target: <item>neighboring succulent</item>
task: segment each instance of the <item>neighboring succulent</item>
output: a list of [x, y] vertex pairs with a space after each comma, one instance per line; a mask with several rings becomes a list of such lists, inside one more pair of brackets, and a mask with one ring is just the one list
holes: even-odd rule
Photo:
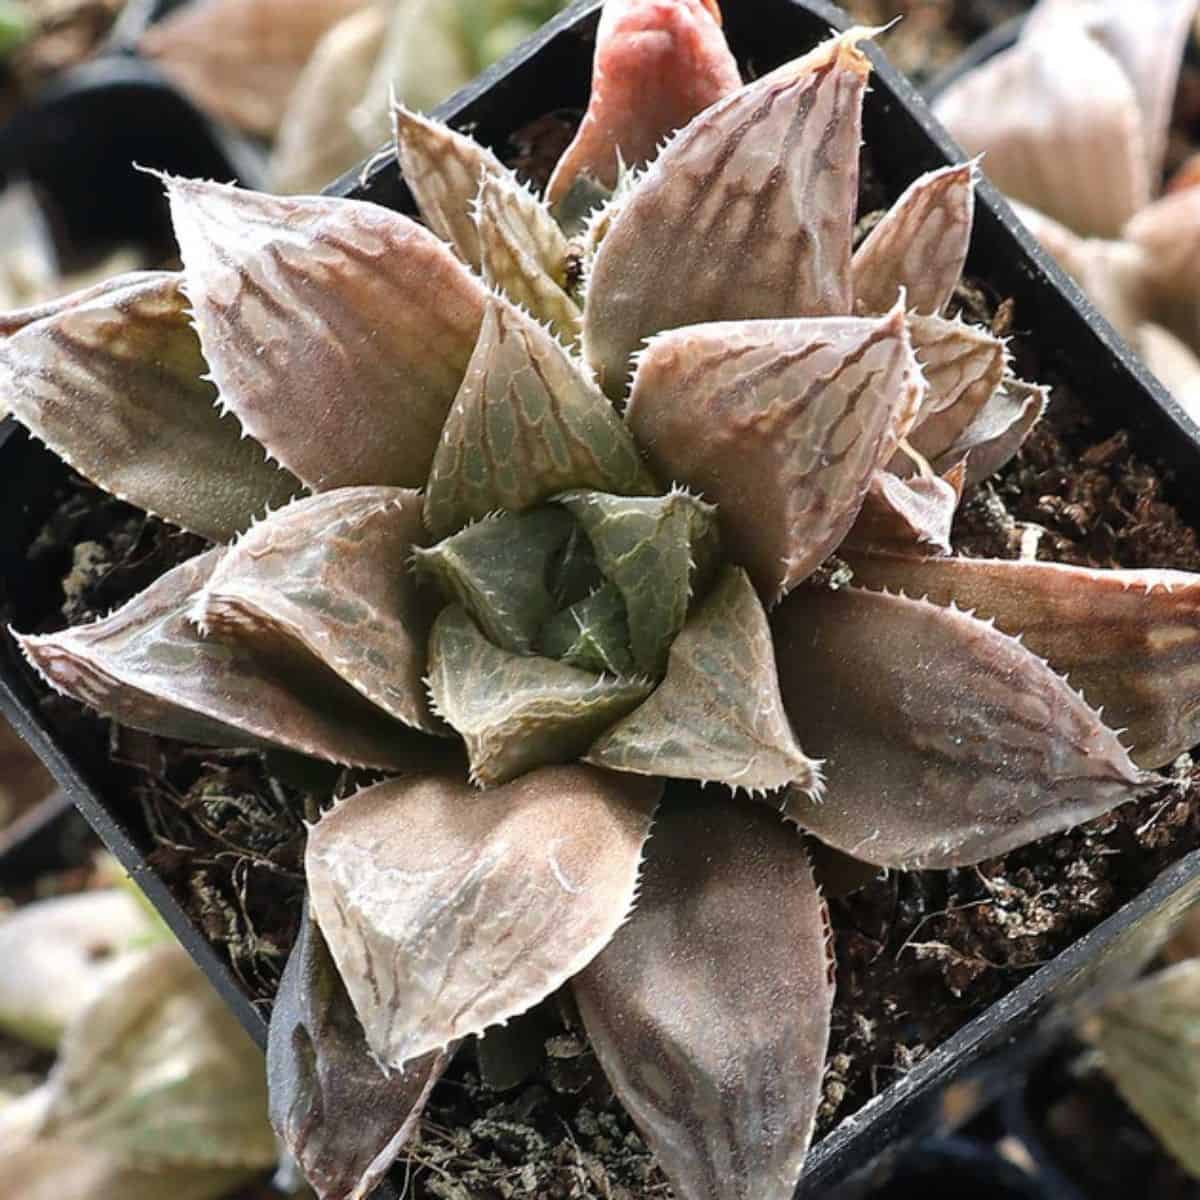
[[1080, 1025], [1080, 1035], [1098, 1050], [1100, 1062], [1120, 1093], [1184, 1169], [1200, 1180], [1200, 959], [1190, 958], [1162, 969], [1115, 993]]
[[[439, 123], [397, 111], [398, 157], [428, 227], [370, 204], [330, 198], [278, 199], [205, 183], [167, 180], [184, 273], [132, 276], [0, 323], [0, 386], [21, 421], [99, 485], [218, 542], [100, 622], [19, 641], [52, 685], [122, 722], [178, 738], [290, 749], [391, 774], [333, 807], [310, 831], [306, 864], [312, 917], [289, 961], [273, 1016], [269, 1063], [276, 1127], [323, 1196], [364, 1195], [398, 1152], [458, 1040], [526, 1010], [569, 980], [600, 1061], [682, 1197], [790, 1198], [812, 1132], [833, 997], [826, 914], [797, 825], [869, 864], [944, 868], [978, 861], [1102, 813], [1157, 781], [1149, 772], [1200, 741], [1200, 578], [1169, 571], [1113, 571], [949, 557], [948, 530], [962, 487], [1008, 460], [1045, 405], [1045, 391], [1010, 377], [1001, 340], [946, 316], [971, 238], [974, 167], [952, 166], [920, 177], [854, 250], [862, 102], [870, 67], [857, 29], [742, 87], [712, 8], [699, 0], [610, 0], [601, 26], [591, 107], [552, 184], [564, 226], [486, 150]], [[1075, 687], [1128, 727], [1139, 766]]]
[[[18, 1098], [0, 1102], [0, 1200], [56, 1200], [60, 1197], [112, 1200], [217, 1200], [274, 1166], [279, 1154], [269, 1122], [260, 1056], [252, 1041], [184, 950], [173, 940], [125, 953], [110, 965], [100, 986], [80, 1001], [62, 1036], [58, 1057], [45, 1083]], [[63, 945], [62, 912], [43, 912], [37, 903], [6, 923], [20, 921], [30, 934], [47, 920], [57, 943]], [[6, 971], [33, 966], [35, 993], [50, 982], [46, 962], [19, 952], [5, 958]], [[57, 1017], [64, 1000], [51, 998], [52, 1016]]]
[[970, 153], [986, 153], [986, 174], [1017, 203], [1018, 214], [1178, 399], [1194, 421], [1200, 422], [1200, 158], [1193, 155], [1164, 183], [1165, 163], [1179, 71], [1197, 0], [1040, 0], [1027, 20], [1017, 44], [965, 74], [936, 100], [935, 113]]
[[371, 153], [388, 134], [389, 95], [417, 109], [432, 108], [535, 30], [561, 7], [562, 0], [195, 0], [150, 27], [141, 46], [202, 108], [255, 135], [275, 137], [269, 171], [272, 191], [297, 192], [318, 189]]

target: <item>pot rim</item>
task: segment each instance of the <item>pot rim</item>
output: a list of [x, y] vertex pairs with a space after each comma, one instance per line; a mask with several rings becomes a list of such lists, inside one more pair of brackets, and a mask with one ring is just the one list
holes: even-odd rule
[[[1149, 940], [1147, 927], [1161, 924], [1200, 895], [1200, 849], [1167, 868], [1148, 887], [951, 1035], [911, 1070], [825, 1135], [810, 1151], [798, 1195], [829, 1196], [834, 1185], [850, 1183], [882, 1155], [934, 1125], [949, 1129], [963, 1121], [1003, 1088], [1000, 1082], [1016, 1061], [1027, 1061], [1041, 1049], [1045, 1036], [1065, 1019], [1055, 1012], [1099, 981], [1132, 974], [1128, 964]], [[1200, 466], [1200, 442], [1191, 442], [1174, 405], [1070, 282], [1039, 248], [992, 187], [984, 181], [978, 194], [976, 241], [994, 243], [1011, 274], [1069, 333], [1081, 373], [1109, 380], [1113, 390], [1142, 400], [1139, 436], [1152, 438], [1158, 450]], [[35, 749], [109, 847], [132, 874], [257, 1042], [265, 1043], [266, 1019], [238, 986], [228, 968], [148, 864], [129, 825], [91, 787], [24, 692], [24, 681], [0, 658], [0, 706]], [[533, 69], [552, 47], [588, 45], [601, 0], [578, 0], [499, 64], [493, 66], [437, 110], [437, 115], [459, 125], [484, 121], [488, 104], [502, 106], [520, 71]], [[965, 158], [925, 108], [915, 89], [869, 46], [876, 76], [870, 103], [879, 120], [892, 120], [914, 150], [909, 178], [930, 167]], [[387, 163], [377, 157], [334, 182], [327, 192], [400, 206], [407, 194], [390, 154]], [[768, 7], [789, 20], [801, 19], [820, 36], [831, 26], [845, 28], [849, 19], [823, 0], [760, 0], [754, 14], [760, 22]], [[0, 452], [14, 452], [15, 422], [0, 427]]]

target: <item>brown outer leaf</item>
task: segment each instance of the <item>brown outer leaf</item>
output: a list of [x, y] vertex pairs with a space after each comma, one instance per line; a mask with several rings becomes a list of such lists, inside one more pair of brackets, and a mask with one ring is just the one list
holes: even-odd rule
[[782, 691], [789, 715], [803, 742], [826, 759], [828, 786], [824, 802], [812, 803], [793, 791], [784, 813], [829, 844], [862, 860], [903, 869], [966, 866], [1101, 815], [1157, 780], [1136, 768], [1117, 738], [1059, 675], [1013, 638], [959, 610], [898, 596], [852, 588], [836, 592], [807, 588], [792, 594], [773, 620]]
[[343, 18], [363, 7], [370, 0], [200, 0], [177, 10], [150, 26], [140, 41], [140, 52], [157, 62], [167, 75], [205, 112], [256, 134], [274, 134], [303, 68], [325, 32]]
[[308, 916], [307, 904], [299, 935], [285, 967], [272, 1011], [267, 1050], [267, 1072], [271, 1122], [279, 1138], [321, 1200], [363, 1200], [374, 1190], [412, 1135], [432, 1088], [447, 1067], [454, 1051], [431, 1053], [410, 1064], [403, 1073], [385, 1071], [370, 1053], [362, 1028], [319, 929]]
[[1109, 723], [1124, 729], [1135, 760], [1144, 767], [1159, 768], [1200, 742], [1200, 576], [1169, 570], [1098, 570], [1044, 562], [977, 559], [925, 559], [868, 553], [851, 559], [857, 582], [873, 588], [900, 589], [945, 605], [952, 601], [984, 618], [994, 618], [999, 628], [1022, 639], [1024, 645], [1067, 676], [1092, 704], [1099, 705]]
[[565, 489], [584, 488], [648, 496], [659, 490], [640, 459], [637, 446], [605, 396], [546, 328], [497, 293], [488, 297], [476, 345], [432, 459], [424, 502], [425, 523], [436, 539], [451, 535], [469, 522], [499, 510], [520, 512]]
[[168, 179], [168, 193], [200, 339], [223, 401], [250, 434], [315, 491], [357, 484], [423, 485], [446, 416], [477, 338], [487, 291], [433, 234], [410, 219], [370, 203], [330, 197], [279, 198], [203, 182]]
[[588, 109], [573, 140], [556, 165], [546, 190], [548, 203], [556, 204], [581, 174], [611, 191], [617, 185], [619, 164], [636, 169], [654, 158], [662, 141], [698, 113], [742, 85], [737, 65], [725, 41], [715, 0], [606, 0], [597, 33]]
[[213, 550], [180, 564], [106, 618], [49, 635], [17, 637], [23, 652], [55, 689], [131, 727], [188, 741], [227, 746], [283, 746], [307, 754], [349, 764], [387, 768], [405, 766], [414, 748], [425, 742], [366, 701], [328, 670], [316, 669], [310, 663], [282, 659], [255, 646], [200, 637], [186, 613], [210, 577], [222, 551]]
[[502, 787], [478, 794], [461, 777], [434, 774], [386, 781], [341, 802], [309, 832], [306, 859], [310, 901], [375, 1055], [393, 1068], [527, 1010], [584, 967], [610, 939], [633, 905], [642, 853], [661, 788], [658, 783], [572, 765], [540, 769]]
[[790, 1200], [806, 1154], [819, 1101], [834, 990], [827, 915], [798, 835], [763, 808], [707, 798], [692, 790], [664, 806], [647, 850], [647, 866], [637, 909], [608, 946], [575, 978], [573, 989], [592, 1045], [615, 1090], [650, 1144], [680, 1200]]
[[1083, 235], [1114, 238], [1129, 218], [1149, 201], [1151, 188], [1146, 135], [1133, 86], [1113, 55], [1071, 22], [1057, 21], [1038, 36], [1025, 39], [965, 75], [935, 101], [934, 112], [969, 154], [986, 153], [985, 173], [1002, 190]]
[[584, 314], [584, 353], [609, 395], [623, 393], [631, 357], [645, 338], [664, 330], [700, 322], [850, 313], [852, 304], [850, 264], [852, 230], [857, 200], [862, 99], [870, 64], [857, 45], [866, 32], [852, 29], [708, 108], [671, 140], [618, 209], [591, 265]]
[[429, 227], [455, 249], [464, 261], [477, 271], [483, 267], [478, 228], [473, 217], [473, 208], [483, 180], [488, 177], [511, 179], [511, 173], [486, 147], [441, 122], [412, 111], [403, 105], [394, 105], [392, 109], [394, 135], [402, 174], [417, 202], [422, 218]]
[[719, 783], [753, 792], [792, 786], [814, 794], [821, 790], [820, 766], [805, 755], [796, 742], [782, 705], [768, 621], [748, 575], [739, 568], [726, 567], [701, 605], [692, 614], [670, 647], [665, 679], [648, 699], [604, 734], [589, 749], [584, 761], [614, 770]]
[[582, 316], [578, 306], [566, 290], [568, 243], [563, 233], [541, 201], [513, 177], [485, 173], [480, 186], [473, 215], [479, 235], [482, 274], [486, 282], [552, 328], [567, 344], [575, 345], [581, 332]]
[[852, 262], [855, 312], [880, 313], [890, 310], [904, 291], [909, 312], [938, 315], [952, 296], [966, 260], [974, 216], [974, 191], [978, 168], [975, 161], [930, 171], [915, 180], [856, 250]]
[[189, 613], [201, 629], [224, 640], [245, 640], [251, 645], [283, 637], [300, 656], [311, 656], [395, 719], [426, 732], [445, 732], [429, 710], [423, 681], [428, 637], [437, 602], [404, 567], [414, 548], [425, 542], [420, 494], [405, 489], [374, 487], [340, 489], [293, 503], [256, 525], [223, 555]]
[[112, 494], [213, 540], [224, 541], [246, 527], [269, 504], [282, 503], [301, 489], [297, 479], [267, 462], [262, 447], [243, 436], [235, 419], [218, 411], [216, 389], [205, 379], [207, 368], [189, 318], [178, 274], [140, 271], [6, 318], [8, 336], [0, 341], [0, 396], [13, 415], [75, 469]]
[[910, 346], [903, 312], [898, 307], [884, 318], [826, 318], [710, 324], [679, 329], [654, 338], [640, 358], [626, 419], [659, 476], [687, 483], [717, 504], [723, 541], [733, 560], [747, 566], [763, 599], [773, 603], [820, 564], [850, 530], [877, 467], [887, 462], [917, 412], [924, 386]]
[[882, 547], [915, 552], [951, 554], [950, 532], [965, 480], [966, 464], [964, 459], [948, 471], [946, 476], [917, 475], [905, 480], [887, 471], [876, 471], [854, 526], [838, 551], [844, 555], [847, 547]]

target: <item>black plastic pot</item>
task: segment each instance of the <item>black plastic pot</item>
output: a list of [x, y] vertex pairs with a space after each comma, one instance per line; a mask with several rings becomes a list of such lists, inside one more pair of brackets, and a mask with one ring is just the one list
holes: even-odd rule
[[916, 1146], [903, 1158], [886, 1184], [865, 1200], [961, 1200], [966, 1195], [972, 1200], [1083, 1200], [1078, 1196], [1063, 1194], [1038, 1173], [1028, 1172], [1001, 1156], [991, 1144], [971, 1137], [933, 1138]]
[[1070, 1038], [1033, 1069], [1021, 1087], [1012, 1090], [999, 1107], [1006, 1136], [1018, 1148], [1033, 1173], [1053, 1189], [1053, 1200], [1109, 1200], [1124, 1196], [1193, 1197], [1200, 1194], [1200, 1186], [1175, 1162], [1150, 1129], [1128, 1107], [1100, 1067], [1089, 1061], [1092, 1052]]
[[63, 269], [83, 267], [122, 245], [135, 245], [154, 261], [174, 254], [168, 211], [160, 183], [133, 165], [193, 176], [238, 181], [249, 187], [262, 186], [265, 178], [263, 150], [250, 141], [205, 116], [152, 64], [136, 55], [136, 43], [147, 25], [178, 5], [166, 0], [133, 0], [94, 59], [60, 74], [0, 129], [0, 182], [29, 179], [48, 218]]
[[[1144, 892], [955, 1034], [910, 1072], [814, 1146], [800, 1191], [807, 1196], [862, 1195], [892, 1168], [902, 1143], [932, 1129], [956, 1127], [1007, 1087], [1013, 1065], [1030, 1060], [1053, 1034], [1067, 1005], [1094, 987], [1133, 976], [1157, 934], [1200, 894], [1200, 851], [1169, 868]], [[981, 191], [969, 273], [990, 282], [999, 295], [1014, 298], [1019, 328], [1035, 331], [1045, 377], [1065, 379], [1094, 405], [1097, 425], [1128, 428], [1137, 453], [1194, 473], [1200, 470], [1200, 450], [1186, 438], [1177, 408], [1092, 311], [1074, 286], [1046, 259], [989, 186]], [[148, 834], [127, 798], [102, 792], [71, 748], [56, 737], [39, 708], [37, 693], [11, 642], [0, 653], [0, 701], [114, 852], [130, 870], [255, 1038], [265, 1040], [266, 1020], [147, 863]], [[511, 132], [553, 110], [581, 106], [586, 100], [598, 0], [585, 0], [555, 19], [509, 59], [489, 70], [441, 109], [441, 114], [502, 151]], [[867, 99], [865, 136], [878, 174], [894, 198], [918, 173], [962, 157], [906, 82], [877, 55], [878, 71]], [[19, 613], [29, 568], [23, 549], [43, 518], [50, 494], [64, 473], [54, 458], [11, 427], [0, 443], [0, 476], [8, 492], [0, 535], [0, 601]], [[757, 73], [806, 50], [848, 19], [822, 0], [758, 0], [726, 6], [727, 33], [738, 56]], [[412, 202], [393, 161], [383, 159], [337, 182], [330, 190], [408, 210]], [[1194, 497], [1175, 497], [1194, 522], [1200, 514]]]

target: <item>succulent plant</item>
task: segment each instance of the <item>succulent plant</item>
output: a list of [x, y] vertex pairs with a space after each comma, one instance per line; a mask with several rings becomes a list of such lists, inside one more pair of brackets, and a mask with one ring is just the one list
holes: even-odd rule
[[[826, 914], [800, 830], [878, 867], [950, 867], [978, 861], [1102, 813], [1157, 782], [1152, 772], [1200, 740], [1200, 579], [1173, 571], [1111, 571], [951, 557], [948, 530], [963, 487], [1006, 462], [1043, 409], [1046, 390], [1012, 377], [1003, 341], [947, 314], [969, 248], [976, 168], [968, 163], [922, 175], [854, 247], [867, 31], [854, 30], [743, 86], [710, 0], [609, 0], [600, 27], [590, 108], [550, 185], [553, 211], [486, 149], [438, 122], [397, 110], [397, 154], [425, 223], [361, 202], [324, 197], [280, 199], [196, 181], [167, 180], [184, 273], [134, 275], [0, 323], [0, 382], [17, 418], [98, 485], [218, 542], [97, 623], [19, 641], [51, 685], [121, 722], [170, 736], [242, 746], [275, 746], [388, 774], [329, 809], [309, 832], [306, 865], [310, 912], [273, 1012], [269, 1065], [276, 1127], [323, 1196], [364, 1195], [396, 1155], [455, 1045], [570, 984], [600, 1061], [682, 1197], [790, 1197], [812, 1133], [833, 996]], [[1134, 757], [1091, 703], [1128, 728]]]
[[1039, 0], [1015, 45], [963, 75], [939, 97], [934, 111], [969, 153], [986, 153], [987, 175], [1017, 203], [1018, 214], [1180, 401], [1193, 420], [1200, 421], [1200, 289], [1195, 268], [1200, 235], [1200, 155], [1185, 159], [1164, 183], [1172, 115], [1181, 62], [1196, 9], [1196, 0], [1149, 0], [1135, 5], [1121, 0]]

